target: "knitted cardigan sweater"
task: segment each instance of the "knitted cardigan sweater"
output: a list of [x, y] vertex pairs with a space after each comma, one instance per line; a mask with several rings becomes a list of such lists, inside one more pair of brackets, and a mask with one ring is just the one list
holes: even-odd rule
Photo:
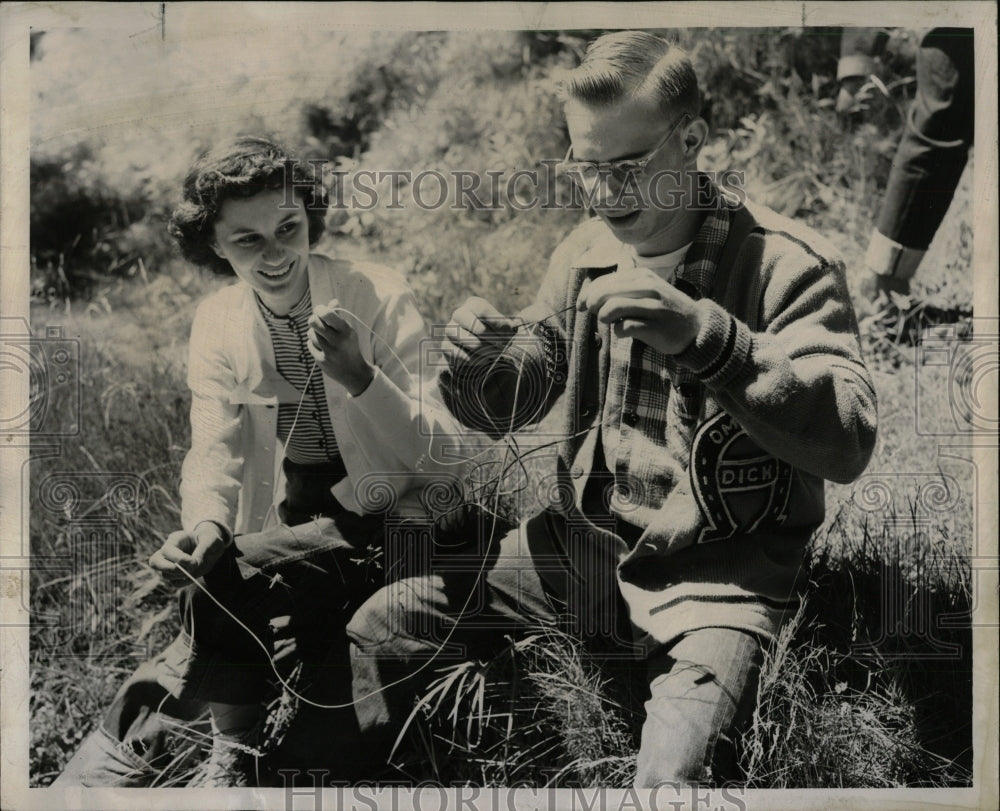
[[[860, 352], [856, 320], [848, 294], [843, 263], [832, 246], [813, 231], [760, 206], [729, 208], [720, 201], [697, 235], [674, 285], [698, 300], [704, 324], [691, 346], [666, 362], [670, 385], [665, 450], [687, 475], [677, 478], [635, 545], [616, 545], [618, 584], [641, 642], [658, 645], [702, 626], [734, 627], [770, 637], [797, 607], [803, 554], [807, 541], [824, 516], [824, 479], [847, 483], [863, 473], [875, 444], [877, 396]], [[622, 418], [603, 408], [609, 387], [609, 328], [573, 307], [584, 280], [616, 271], [625, 248], [599, 219], [581, 225], [556, 249], [535, 303], [522, 313], [527, 324], [499, 357], [489, 352], [441, 375], [441, 392], [450, 408], [468, 425], [493, 436], [524, 426], [555, 407], [560, 434], [554, 503], [548, 511], [578, 520], [585, 485], [590, 476], [602, 422]], [[579, 572], [595, 571], [585, 558], [596, 553], [584, 543], [570, 543], [567, 553]]]

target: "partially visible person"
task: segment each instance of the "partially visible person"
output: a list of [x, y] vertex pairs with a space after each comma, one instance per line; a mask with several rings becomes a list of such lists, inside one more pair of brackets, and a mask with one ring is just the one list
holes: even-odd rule
[[[909, 294], [911, 283], [951, 203], [974, 140], [974, 64], [973, 29], [962, 28], [934, 28], [923, 35], [916, 56], [916, 94], [907, 114], [904, 133], [896, 152], [880, 211], [865, 257], [866, 271], [859, 282], [863, 310], [886, 301], [892, 293]], [[889, 37], [884, 29], [844, 29], [838, 73], [841, 88], [837, 108], [846, 112], [860, 84], [877, 69], [876, 59]]]
[[489, 544], [480, 571], [441, 572], [395, 582], [366, 602], [349, 622], [358, 716], [369, 746], [390, 749], [413, 706], [414, 695], [432, 674], [426, 664], [453, 656], [481, 656], [539, 624], [562, 624], [581, 638], [597, 638], [619, 655], [640, 657], [648, 689], [635, 781], [636, 787], [740, 781], [740, 740], [753, 713], [764, 651], [799, 605], [804, 551], [824, 516], [824, 479], [847, 483], [861, 474], [871, 456], [876, 434], [876, 394], [863, 360], [843, 262], [830, 243], [808, 228], [759, 205], [734, 205], [696, 164], [708, 137], [692, 62], [684, 51], [646, 32], [624, 31], [598, 37], [564, 84], [564, 111], [572, 145], [562, 167], [591, 198], [597, 216], [576, 229], [556, 248], [534, 303], [512, 319], [481, 298], [471, 298], [453, 315], [449, 367], [440, 377], [443, 400], [471, 428], [496, 436], [545, 418], [548, 430], [560, 433], [549, 507]]
[[836, 68], [836, 75], [838, 94], [835, 107], [838, 113], [846, 113], [855, 108], [859, 92], [873, 75], [882, 80], [886, 71], [886, 66], [884, 62], [885, 51], [890, 38], [890, 30], [882, 28], [843, 28], [840, 37], [840, 52]]
[[397, 514], [430, 522], [419, 489], [430, 481], [451, 481], [427, 437], [439, 444], [457, 429], [448, 412], [419, 401], [422, 386], [417, 377], [425, 328], [413, 295], [400, 275], [380, 266], [333, 258], [311, 251], [323, 233], [328, 199], [322, 182], [276, 144], [261, 138], [240, 138], [205, 153], [189, 172], [169, 229], [187, 260], [238, 280], [203, 300], [195, 316], [190, 340], [191, 446], [181, 470], [181, 525], [149, 560], [153, 568], [179, 586], [182, 632], [168, 648], [142, 666], [123, 684], [104, 719], [57, 780], [57, 785], [144, 786], [154, 781], [165, 759], [166, 716], [187, 720], [209, 706], [214, 746], [198, 781], [207, 787], [257, 784], [261, 702], [271, 694], [273, 657], [293, 649], [308, 678], [298, 686], [313, 701], [349, 705], [323, 715], [299, 767], [331, 765], [341, 777], [358, 778], [350, 769], [366, 754], [357, 746], [344, 627], [355, 607], [385, 581], [385, 572], [367, 562], [380, 553], [386, 530], [385, 504], [365, 504], [364, 493], [376, 477], [398, 490]]

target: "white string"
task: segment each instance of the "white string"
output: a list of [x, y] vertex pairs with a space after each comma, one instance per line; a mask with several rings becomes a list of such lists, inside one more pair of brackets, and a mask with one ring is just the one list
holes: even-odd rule
[[[385, 684], [362, 696], [353, 698], [350, 702], [327, 704], [311, 700], [294, 689], [278, 670], [274, 662], [270, 648], [241, 620], [227, 608], [196, 578], [180, 565], [175, 566], [219, 608], [243, 629], [263, 651], [277, 680], [288, 693], [300, 701], [320, 709], [346, 709], [362, 701], [375, 696], [412, 678], [427, 668], [444, 650], [459, 624], [464, 617], [485, 569], [488, 556], [484, 553], [481, 565], [471, 590], [441, 643], [421, 665], [395, 681]], [[521, 353], [516, 378], [512, 409], [505, 438], [504, 455], [500, 466], [501, 472], [496, 481], [493, 506], [501, 494], [500, 485], [509, 470], [508, 465], [509, 454], [513, 451], [523, 466], [516, 441], [512, 435], [517, 415], [517, 407], [526, 354]], [[319, 362], [314, 361], [298, 404], [285, 446], [294, 431], [310, 382]], [[489, 511], [493, 520], [488, 535], [490, 542], [494, 542], [497, 522], [500, 514], [494, 509]], [[350, 315], [376, 337], [382, 338], [359, 317], [344, 308], [335, 308]], [[389, 344], [383, 340], [386, 347], [408, 375], [410, 371]], [[194, 638], [194, 617], [192, 612], [191, 619], [189, 657], [193, 656]], [[169, 692], [160, 703], [157, 709], [158, 714], [168, 697]], [[552, 314], [557, 315], [571, 308]], [[275, 489], [273, 503], [277, 494]]]
[[[375, 338], [379, 339], [383, 345], [396, 361], [407, 376], [414, 377], [413, 373], [402, 359], [395, 351], [389, 341], [385, 339], [359, 316], [346, 308], [338, 306], [331, 309], [333, 312], [342, 313], [349, 316], [358, 324], [363, 327]], [[475, 455], [456, 460], [437, 459], [433, 452], [434, 444], [433, 432], [429, 432], [426, 454], [436, 465], [445, 466], [453, 466], [464, 465], [473, 460], [478, 456], [488, 452], [489, 448], [484, 449]], [[348, 424], [350, 423], [350, 412], [347, 412]]]
[[[187, 578], [248, 634], [264, 652], [277, 680], [288, 693], [302, 702], [321, 709], [342, 709], [350, 707], [361, 701], [379, 694], [410, 679], [428, 667], [444, 650], [458, 624], [464, 616], [475, 593], [475, 588], [483, 574], [488, 557], [485, 553], [473, 587], [442, 642], [430, 657], [417, 668], [394, 682], [388, 683], [369, 693], [345, 703], [327, 704], [313, 701], [298, 693], [280, 673], [273, 661], [270, 648], [241, 620], [227, 608], [196, 578], [180, 565], [175, 565]], [[517, 454], [516, 443], [511, 435], [514, 429], [519, 394], [525, 359], [523, 352], [519, 360], [512, 408], [500, 471], [506, 472], [511, 450]], [[380, 339], [405, 372], [409, 374], [406, 365], [390, 345], [359, 317], [344, 308], [335, 309], [350, 315], [374, 336]], [[319, 362], [314, 361], [298, 404], [286, 444], [294, 431], [310, 382]], [[489, 511], [493, 520], [487, 537], [493, 540], [499, 515], [495, 509]], [[193, 655], [194, 640], [193, 615], [190, 635], [189, 657]], [[169, 693], [157, 707], [159, 712]], [[271, 509], [278, 493], [275, 489]], [[496, 497], [500, 496], [498, 479]]]
[[[385, 339], [358, 315], [343, 307], [338, 306], [331, 309], [335, 312], [343, 313], [351, 317], [355, 322], [363, 327], [375, 338], [379, 340], [400, 366], [404, 373], [413, 378], [414, 374], [394, 350], [390, 342]], [[472, 455], [463, 455], [462, 459], [456, 460], [440, 459], [435, 457], [434, 450], [433, 432], [429, 432], [428, 443], [426, 453], [427, 457], [435, 464], [443, 467], [465, 465], [488, 453], [492, 450], [491, 445]], [[519, 326], [522, 328], [534, 326], [576, 308], [574, 304], [531, 322], [524, 322]], [[548, 398], [554, 384], [550, 378], [546, 395], [541, 401], [532, 419], [540, 412]], [[493, 362], [489, 374], [493, 371], [502, 354], [501, 352]], [[520, 385], [520, 370], [516, 386]], [[510, 425], [513, 426], [513, 414]]]
[[[295, 690], [277, 669], [268, 646], [241, 620], [227, 608], [200, 582], [187, 570], [179, 566], [176, 567], [196, 586], [200, 589], [228, 616], [250, 635], [250, 636], [264, 652], [275, 676], [284, 689], [297, 699], [311, 706], [321, 709], [345, 709], [353, 706], [362, 701], [375, 696], [412, 678], [424, 670], [443, 652], [455, 630], [464, 617], [485, 569], [488, 555], [483, 554], [481, 565], [469, 594], [447, 632], [444, 639], [431, 656], [418, 667], [407, 674], [368, 693], [344, 703], [328, 704], [312, 701]], [[519, 366], [514, 395], [515, 409], [519, 390], [524, 358], [522, 354], [521, 362]], [[488, 536], [492, 542], [495, 537], [497, 514], [493, 512], [493, 519]], [[503, 463], [505, 466], [510, 446], [506, 444]], [[190, 651], [193, 652], [194, 630], [192, 626]], [[511, 428], [516, 417], [516, 411], [511, 414]]]
[[[512, 435], [516, 417], [517, 401], [525, 357], [522, 352], [516, 379], [515, 394], [509, 426], [504, 438], [506, 445], [504, 459], [500, 466], [501, 472], [494, 493], [494, 502], [502, 495], [513, 495], [522, 492], [524, 488], [506, 493], [499, 489], [500, 483], [510, 471], [507, 461], [507, 452], [513, 444], [516, 461], [521, 467], [526, 481], [528, 472], [522, 459], [529, 454], [550, 447], [555, 443], [545, 443], [521, 455], [518, 443]], [[370, 333], [372, 337], [379, 339], [407, 375], [413, 378], [413, 374], [406, 364], [394, 350], [392, 345], [358, 315], [343, 307], [337, 306], [332, 311], [346, 314]], [[492, 446], [487, 446], [476, 454], [465, 456], [460, 460], [447, 460], [435, 458], [433, 451], [433, 434], [428, 439], [428, 445], [426, 454], [431, 461], [440, 466], [465, 465], [492, 451]], [[519, 325], [521, 329], [532, 327], [576, 309], [575, 303], [533, 321], [523, 322]], [[543, 409], [551, 394], [554, 382], [550, 376], [547, 389], [534, 413], [526, 420], [525, 424], [534, 421]], [[486, 375], [491, 374], [502, 357], [502, 352], [497, 355]], [[569, 435], [570, 439], [588, 433], [594, 426]], [[495, 519], [499, 517], [495, 511], [485, 507]], [[348, 412], [348, 424], [350, 427], [350, 412]], [[462, 509], [460, 505], [454, 509]]]
[[[252, 638], [263, 651], [277, 680], [288, 693], [301, 702], [320, 709], [346, 709], [386, 691], [414, 677], [428, 667], [444, 650], [467, 611], [485, 570], [488, 555], [483, 554], [482, 561], [472, 588], [457, 615], [453, 619], [444, 639], [421, 665], [399, 678], [348, 702], [329, 704], [313, 701], [300, 693], [282, 676], [274, 662], [270, 648], [241, 620], [227, 608], [196, 578], [184, 568], [177, 566], [184, 575]], [[522, 352], [519, 359], [512, 408], [507, 430], [504, 436], [504, 453], [494, 491], [494, 508], [502, 493], [500, 489], [503, 479], [509, 471], [508, 462], [511, 451], [518, 457], [518, 462], [524, 467], [520, 451], [513, 433], [517, 416], [517, 407], [526, 354]], [[378, 338], [407, 375], [411, 374], [406, 365], [389, 343], [361, 318], [345, 308], [337, 307], [333, 310], [350, 316], [373, 336]], [[318, 365], [318, 361], [314, 361], [298, 404], [285, 446], [294, 430], [313, 375]], [[491, 543], [495, 541], [495, 533], [499, 513], [494, 509], [489, 511], [493, 518], [488, 537]], [[521, 324], [522, 328], [536, 324], [574, 308], [575, 304], [535, 322]], [[188, 654], [193, 653], [194, 633], [192, 614], [191, 647]], [[631, 353], [626, 368], [626, 388], [631, 364]], [[592, 430], [593, 426], [575, 434], [579, 435]], [[491, 371], [500, 359], [502, 352], [494, 362]], [[467, 459], [453, 464], [466, 464]], [[275, 489], [271, 509], [277, 495]]]

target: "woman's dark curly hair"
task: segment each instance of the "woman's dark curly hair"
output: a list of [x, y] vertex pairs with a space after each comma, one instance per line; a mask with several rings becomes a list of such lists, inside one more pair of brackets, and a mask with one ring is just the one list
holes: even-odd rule
[[233, 271], [229, 263], [217, 255], [212, 247], [215, 238], [214, 227], [223, 203], [228, 199], [245, 199], [264, 191], [287, 189], [295, 191], [306, 209], [310, 245], [315, 245], [324, 233], [329, 197], [313, 164], [300, 162], [289, 156], [284, 149], [267, 139], [256, 137], [239, 137], [212, 148], [199, 158], [188, 173], [183, 186], [183, 202], [174, 210], [167, 230], [177, 242], [183, 256], [192, 263], [208, 268], [221, 275], [231, 275]]

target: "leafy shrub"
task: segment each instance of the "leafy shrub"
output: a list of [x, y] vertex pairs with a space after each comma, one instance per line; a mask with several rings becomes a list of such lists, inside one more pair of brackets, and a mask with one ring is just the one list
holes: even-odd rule
[[88, 295], [100, 283], [111, 279], [146, 276], [147, 270], [167, 258], [170, 248], [165, 226], [167, 213], [160, 189], [141, 179], [124, 194], [110, 186], [100, 164], [87, 145], [81, 144], [66, 156], [33, 159], [30, 166], [31, 198], [30, 239], [32, 265], [35, 272], [32, 288], [34, 297], [45, 300], [62, 299], [75, 295]]
[[[563, 156], [568, 138], [553, 88], [558, 70], [577, 64], [595, 31], [513, 33], [297, 31], [273, 72], [213, 51], [213, 42], [171, 45], [163, 63], [138, 63], [114, 36], [55, 30], [42, 37], [34, 54], [31, 242], [34, 286], [38, 299], [69, 302], [61, 311], [35, 307], [33, 326], [58, 323], [83, 340], [84, 409], [80, 443], [66, 443], [59, 456], [32, 459], [33, 484], [61, 471], [137, 474], [149, 493], [141, 510], [118, 519], [116, 544], [68, 577], [39, 566], [32, 573], [32, 609], [58, 617], [77, 605], [81, 621], [67, 634], [38, 624], [32, 629], [31, 780], [42, 785], [53, 777], [140, 657], [168, 640], [175, 627], [170, 596], [144, 562], [177, 520], [176, 483], [188, 437], [183, 351], [194, 301], [212, 285], [169, 257], [163, 225], [191, 158], [216, 138], [233, 130], [271, 133], [308, 158], [337, 159], [337, 169], [469, 170], [482, 182], [489, 171], [540, 170], [540, 161]], [[930, 542], [885, 514], [860, 525], [833, 509], [810, 564], [815, 586], [805, 613], [778, 643], [762, 682], [761, 703], [744, 755], [753, 785], [956, 785], [969, 781], [971, 645], [960, 621], [946, 640], [964, 653], [941, 664], [918, 633], [879, 635], [887, 582], [917, 617], [959, 616], [968, 609], [967, 539], [971, 538], [971, 484], [961, 481], [964, 497]], [[831, 112], [831, 40], [797, 30], [663, 30], [690, 49], [703, 84], [713, 128], [704, 156], [704, 168], [743, 170], [752, 196], [814, 226], [844, 251], [850, 274], [858, 273], [910, 92], [905, 47], [862, 109], [843, 120]], [[446, 671], [416, 709], [404, 753], [416, 777], [500, 784], [627, 785], [631, 778], [637, 705], [630, 678], [566, 637], [542, 632], [509, 646], [502, 657]], [[426, 316], [440, 323], [468, 294], [482, 295], [507, 312], [530, 303], [553, 247], [587, 212], [570, 209], [520, 211], [503, 197], [490, 207], [390, 208], [385, 196], [374, 209], [332, 211], [328, 251], [391, 263], [407, 274]], [[882, 415], [875, 465], [919, 472], [941, 464], [914, 434], [912, 380], [898, 370], [916, 356], [905, 346], [876, 374]], [[969, 175], [915, 284], [953, 309], [972, 307]], [[38, 561], [65, 557], [80, 511], [48, 512], [32, 500], [31, 546]], [[552, 458], [538, 453], [524, 469], [511, 465], [512, 491], [531, 495], [530, 478]], [[196, 88], [199, 103], [180, 112], [170, 106], [177, 87]], [[84, 98], [101, 128], [67, 126]], [[950, 417], [946, 381], [940, 381], [929, 418]], [[269, 56], [267, 31], [251, 37], [245, 52]], [[852, 490], [831, 487], [829, 504], [850, 504]], [[193, 730], [180, 737], [180, 757], [200, 741]], [[95, 600], [94, 585], [112, 578], [120, 586]], [[130, 119], [114, 129], [124, 98]], [[93, 298], [88, 307], [69, 306], [81, 294]]]

